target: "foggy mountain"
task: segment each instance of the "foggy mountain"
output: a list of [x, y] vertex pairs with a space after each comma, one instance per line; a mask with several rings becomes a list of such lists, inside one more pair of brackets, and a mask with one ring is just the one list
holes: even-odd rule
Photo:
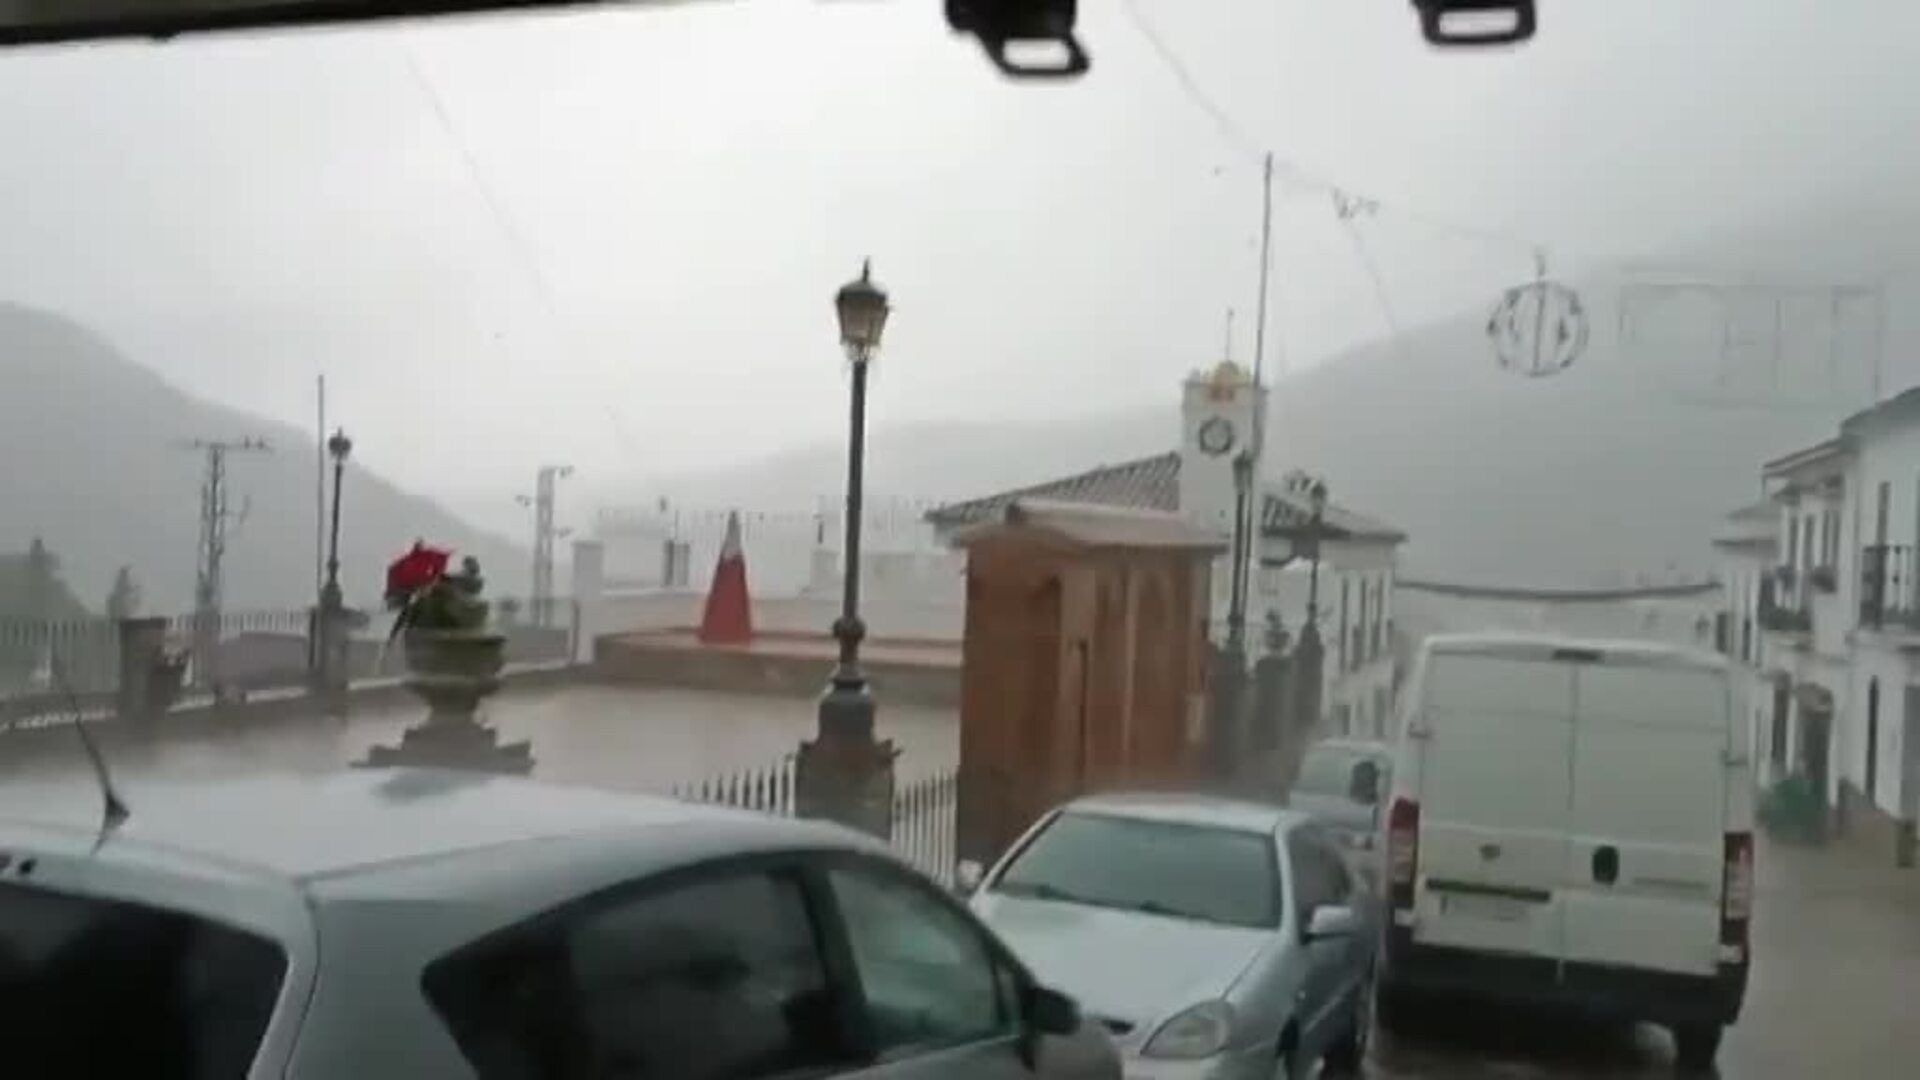
[[[1591, 342], [1571, 368], [1535, 379], [1500, 369], [1485, 331], [1488, 307], [1337, 356], [1277, 382], [1269, 431], [1277, 467], [1302, 467], [1325, 476], [1338, 501], [1410, 531], [1402, 565], [1412, 572], [1464, 581], [1570, 586], [1709, 576], [1714, 570], [1707, 537], [1725, 513], [1758, 495], [1762, 462], [1830, 435], [1841, 418], [1871, 401], [1875, 380], [1889, 394], [1913, 379], [1876, 368], [1873, 310], [1841, 303], [1832, 288], [1805, 282], [1675, 290], [1673, 273], [1643, 270], [1585, 274], [1576, 284], [1588, 314]], [[898, 428], [877, 420], [869, 451], [869, 489], [874, 495], [943, 500], [982, 494], [1172, 448], [1177, 443], [1179, 367], [1174, 360], [1156, 403], [1118, 414], [1036, 426], [959, 423]], [[845, 449], [832, 444], [686, 479], [671, 490], [700, 502], [763, 506], [839, 497]], [[1885, 265], [1871, 217], [1825, 229], [1803, 220], [1744, 235], [1743, 256], [1770, 254], [1790, 264], [1810, 249], [1874, 252], [1874, 265]], [[1203, 367], [1216, 359], [1197, 350], [1185, 367]], [[1897, 326], [1886, 355], [1899, 355]]]
[[[67, 587], [96, 611], [103, 605], [118, 566], [131, 564], [149, 613], [183, 613], [190, 610], [195, 574], [204, 455], [187, 445], [192, 439], [265, 439], [273, 451], [229, 456], [229, 504], [247, 517], [230, 525], [226, 560], [226, 608], [236, 612], [304, 607], [314, 601], [315, 463], [312, 433], [189, 397], [84, 327], [50, 312], [0, 303], [0, 430], [0, 451], [11, 465], [0, 478], [0, 552], [23, 552], [36, 534], [59, 559]], [[527, 560], [506, 540], [481, 533], [434, 504], [399, 490], [349, 463], [343, 491], [341, 577], [350, 603], [376, 603], [386, 562], [418, 537], [478, 556], [494, 592], [525, 592]]]

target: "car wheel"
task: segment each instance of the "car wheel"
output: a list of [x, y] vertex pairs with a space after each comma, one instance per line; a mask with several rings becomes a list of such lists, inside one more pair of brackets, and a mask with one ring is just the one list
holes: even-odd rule
[[1713, 1071], [1724, 1029], [1719, 1024], [1689, 1025], [1673, 1032], [1676, 1046], [1676, 1070], [1684, 1075], [1706, 1075]]
[[1355, 992], [1348, 1029], [1327, 1052], [1324, 1059], [1324, 1075], [1331, 1077], [1359, 1077], [1362, 1072], [1373, 1027], [1375, 994], [1371, 979], [1367, 979]]
[[1273, 1072], [1274, 1080], [1309, 1080], [1312, 1062], [1302, 1061], [1296, 1033], [1290, 1026], [1283, 1035], [1279, 1044]]

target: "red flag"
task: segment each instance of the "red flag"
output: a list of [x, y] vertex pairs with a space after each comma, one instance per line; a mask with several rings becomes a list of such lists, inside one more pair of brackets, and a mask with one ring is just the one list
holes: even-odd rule
[[729, 512], [725, 537], [717, 560], [698, 635], [703, 644], [745, 645], [752, 640], [751, 607], [738, 511]]

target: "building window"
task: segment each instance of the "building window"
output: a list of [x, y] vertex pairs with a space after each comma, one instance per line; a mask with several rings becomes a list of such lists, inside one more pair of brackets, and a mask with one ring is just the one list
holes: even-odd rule
[[1797, 566], [1799, 561], [1798, 549], [1799, 527], [1799, 519], [1797, 515], [1789, 515], [1787, 521], [1785, 558], [1783, 565], [1790, 566]]

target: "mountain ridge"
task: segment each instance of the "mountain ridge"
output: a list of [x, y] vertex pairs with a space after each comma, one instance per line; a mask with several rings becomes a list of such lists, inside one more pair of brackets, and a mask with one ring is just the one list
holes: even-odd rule
[[[131, 565], [149, 612], [174, 613], [190, 610], [197, 559], [203, 456], [192, 451], [193, 439], [264, 439], [273, 452], [233, 455], [227, 468], [231, 503], [250, 507], [246, 518], [231, 525], [225, 564], [225, 608], [230, 611], [298, 609], [313, 603], [315, 559], [315, 434], [183, 392], [74, 319], [43, 309], [0, 301], [0, 377], [11, 390], [0, 402], [0, 452], [12, 461], [38, 463], [0, 475], [0, 506], [7, 507], [0, 551], [24, 551], [35, 534], [59, 557], [64, 582], [91, 606], [106, 596], [118, 566]], [[385, 562], [417, 537], [456, 547], [480, 558], [496, 592], [524, 591], [528, 576], [519, 547], [471, 526], [428, 499], [409, 494], [349, 460], [342, 495], [341, 561], [343, 586], [351, 602], [376, 604]]]

